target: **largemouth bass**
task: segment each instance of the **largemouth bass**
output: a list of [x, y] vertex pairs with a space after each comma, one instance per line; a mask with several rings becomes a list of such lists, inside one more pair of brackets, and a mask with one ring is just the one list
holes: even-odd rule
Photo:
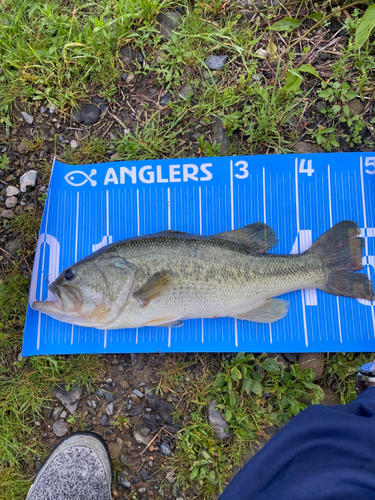
[[283, 318], [288, 312], [288, 301], [272, 297], [304, 288], [317, 288], [333, 295], [374, 300], [373, 285], [365, 274], [351, 272], [363, 269], [362, 260], [363, 239], [358, 237], [360, 230], [354, 221], [342, 221], [327, 231], [305, 252], [295, 255], [266, 254], [266, 251], [275, 246], [278, 240], [274, 231], [264, 223], [255, 223], [239, 229], [209, 236], [205, 236], [169, 231], [128, 239], [106, 246], [64, 270], [49, 288], [58, 300], [34, 302], [32, 307], [59, 320], [73, 324], [101, 329], [132, 328], [147, 326], [175, 326], [190, 318], [214, 318], [227, 316], [250, 321], [270, 323]]

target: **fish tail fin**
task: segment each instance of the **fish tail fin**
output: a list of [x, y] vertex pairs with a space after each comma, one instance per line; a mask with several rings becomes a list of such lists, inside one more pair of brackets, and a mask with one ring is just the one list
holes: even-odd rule
[[356, 223], [352, 221], [341, 221], [326, 232], [321, 237], [317, 239], [306, 253], [310, 253], [318, 255], [323, 258], [327, 265], [327, 272], [325, 280], [318, 288], [330, 294], [370, 300], [374, 300], [374, 291], [372, 283], [366, 275], [351, 272], [363, 270], [362, 259], [362, 253], [364, 245], [364, 239], [357, 237], [360, 233], [360, 229]]

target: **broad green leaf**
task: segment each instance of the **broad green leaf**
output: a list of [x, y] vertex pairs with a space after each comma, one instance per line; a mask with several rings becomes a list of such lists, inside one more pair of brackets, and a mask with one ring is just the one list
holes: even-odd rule
[[341, 110], [341, 106], [339, 105], [334, 105], [333, 107], [332, 105], [332, 110], [334, 114], [338, 114]]
[[238, 380], [242, 379], [242, 375], [240, 371], [239, 371], [237, 367], [233, 367], [231, 373], [232, 378], [236, 381], [240, 381]]
[[300, 75], [293, 70], [289, 70], [287, 74], [284, 87], [283, 88], [288, 91], [293, 92], [294, 92], [298, 91], [302, 83], [303, 79]]
[[350, 91], [346, 93], [345, 97], [350, 100], [354, 99], [357, 95], [358, 94], [354, 91]]
[[311, 65], [306, 64], [302, 64], [299, 68], [299, 71], [302, 72], [306, 72], [311, 74], [317, 77], [321, 80], [322, 80], [315, 68]]
[[228, 410], [224, 413], [224, 418], [227, 422], [231, 422], [229, 421], [231, 420], [233, 416], [232, 411]]
[[321, 98], [326, 98], [330, 97], [331, 93], [329, 90], [324, 90], [320, 92], [319, 92], [318, 96]]
[[288, 17], [286, 17], [282, 19], [273, 24], [269, 29], [273, 31], [292, 31], [297, 28], [301, 25], [301, 21]]
[[243, 382], [243, 387], [246, 393], [249, 394], [251, 390], [253, 381], [252, 380], [249, 376], [248, 378], [244, 379]]
[[219, 373], [215, 381], [215, 387], [219, 387], [220, 388], [224, 386], [225, 384], [225, 377], [223, 373]]
[[237, 404], [238, 400], [238, 396], [237, 393], [232, 391], [230, 394], [229, 401], [231, 408], [235, 408]]
[[360, 23], [356, 31], [355, 38], [354, 49], [357, 50], [361, 48], [363, 44], [367, 41], [369, 37], [371, 32], [375, 26], [375, 5], [371, 5], [366, 11], [362, 18]]
[[253, 380], [251, 389], [254, 394], [261, 396], [262, 394], [262, 386], [259, 381]]
[[190, 475], [190, 480], [194, 480], [197, 476], [198, 475], [198, 471], [199, 469], [195, 467], [194, 467]]
[[211, 483], [216, 484], [216, 479], [215, 472], [212, 470], [211, 470], [208, 475], [208, 478]]
[[298, 404], [297, 401], [293, 400], [291, 404], [291, 410], [293, 414], [294, 415], [298, 415], [296, 414], [300, 413], [300, 409]]
[[267, 358], [262, 364], [263, 369], [270, 373], [278, 373], [280, 370], [280, 368], [275, 358]]
[[308, 15], [308, 19], [312, 19], [318, 22], [319, 21], [323, 18], [321, 17], [323, 17], [321, 12], [316, 12]]

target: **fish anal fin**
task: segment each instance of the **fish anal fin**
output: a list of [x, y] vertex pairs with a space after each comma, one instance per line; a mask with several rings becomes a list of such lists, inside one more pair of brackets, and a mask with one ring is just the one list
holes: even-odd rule
[[283, 318], [287, 315], [289, 306], [289, 301], [281, 299], [269, 299], [266, 303], [259, 307], [241, 315], [237, 316], [238, 319], [261, 323], [271, 323]]
[[257, 251], [259, 253], [264, 253], [278, 244], [278, 237], [272, 228], [263, 222], [257, 222], [238, 229], [216, 234], [212, 237], [217, 237], [241, 243], [247, 246], [251, 250]]
[[165, 269], [165, 271], [156, 272], [145, 282], [139, 290], [134, 293], [134, 298], [139, 300], [143, 308], [152, 300], [158, 297], [167, 291], [171, 285], [173, 281], [169, 271]]
[[179, 327], [183, 325], [183, 321], [179, 321], [182, 316], [171, 316], [167, 317], [157, 318], [146, 323], [145, 324], [144, 326], [150, 326], [169, 327]]

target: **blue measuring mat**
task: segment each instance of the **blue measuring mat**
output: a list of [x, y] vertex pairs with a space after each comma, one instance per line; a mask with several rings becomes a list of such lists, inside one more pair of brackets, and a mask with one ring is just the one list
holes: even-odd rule
[[[55, 300], [48, 286], [65, 268], [109, 243], [132, 237], [170, 229], [204, 235], [209, 235], [234, 229], [259, 221], [269, 224], [279, 236], [279, 244], [270, 252], [286, 254], [303, 252], [323, 233], [339, 221], [352, 220], [357, 222], [365, 239], [363, 270], [374, 282], [375, 256], [375, 153], [324, 153], [307, 155], [278, 155], [138, 161], [75, 166], [54, 162], [36, 253], [30, 290], [29, 304], [36, 300]], [[375, 351], [375, 317], [374, 302], [333, 296], [313, 288], [282, 295], [291, 302], [287, 317], [269, 325], [228, 318], [186, 320], [181, 328], [150, 327], [106, 331], [63, 323], [28, 307], [22, 355], [90, 353], [165, 352], [274, 352]]]

